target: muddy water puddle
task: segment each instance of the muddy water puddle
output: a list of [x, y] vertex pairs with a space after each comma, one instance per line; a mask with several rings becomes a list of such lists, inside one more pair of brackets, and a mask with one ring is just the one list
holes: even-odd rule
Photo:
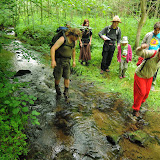
[[[70, 94], [69, 103], [66, 103], [63, 95], [58, 97], [56, 95], [54, 87], [54, 81], [51, 68], [47, 65], [41, 64], [27, 54], [23, 53], [24, 49], [19, 42], [15, 43], [20, 44], [15, 51], [15, 45], [7, 46], [12, 53], [8, 56], [10, 52], [3, 51], [3, 57], [8, 57], [8, 61], [8, 62], [12, 63], [12, 71], [27, 70], [31, 72], [25, 75], [17, 76], [20, 82], [30, 82], [30, 88], [23, 88], [22, 90], [37, 97], [37, 101], [29, 108], [36, 110], [42, 114], [38, 117], [40, 124], [35, 126], [29, 124], [27, 129], [25, 132], [28, 138], [28, 142], [30, 146], [30, 151], [25, 159], [33, 160], [100, 160], [135, 160], [140, 159], [145, 160], [149, 159], [158, 160], [160, 157], [159, 148], [160, 150], [160, 138], [159, 115], [160, 114], [148, 111], [143, 113], [143, 119], [136, 121], [131, 117], [131, 104], [129, 104], [125, 101], [121, 99], [119, 93], [104, 93], [100, 92], [93, 82], [84, 82], [79, 80], [76, 75], [72, 75], [70, 81], [70, 88], [69, 92]], [[63, 81], [61, 81], [61, 89], [63, 92]], [[31, 56], [33, 51], [29, 51]]]

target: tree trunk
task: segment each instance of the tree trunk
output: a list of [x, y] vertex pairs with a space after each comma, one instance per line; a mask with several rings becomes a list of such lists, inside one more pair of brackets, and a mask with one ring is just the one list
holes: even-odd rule
[[158, 14], [160, 2], [160, 0], [157, 0], [156, 8], [154, 16], [154, 18], [158, 18]]
[[145, 23], [147, 18], [146, 4], [146, 0], [141, 0], [141, 18], [139, 22], [137, 32], [135, 45], [136, 49], [139, 45], [140, 38], [141, 30]]
[[31, 10], [32, 19], [33, 31], [34, 29], [34, 19], [33, 8], [31, 0], [30, 2]]
[[43, 13], [42, 10], [43, 12], [42, 6], [43, 8], [42, 1], [42, 0], [41, 1], [41, 26], [43, 23]]
[[50, 0], [48, 0], [48, 14], [49, 24], [51, 20], [50, 17]]
[[28, 25], [30, 24], [29, 17], [29, 7], [28, 2], [29, 4], [28, 0], [27, 1], [27, 13]]

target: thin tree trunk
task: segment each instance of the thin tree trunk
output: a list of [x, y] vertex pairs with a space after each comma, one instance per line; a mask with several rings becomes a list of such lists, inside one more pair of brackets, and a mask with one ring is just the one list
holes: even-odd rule
[[24, 23], [26, 26], [26, 20], [27, 22], [26, 17], [26, 5], [24, 1], [25, 0], [23, 0], [23, 4], [24, 12], [23, 11], [24, 15], [23, 13], [24, 19]]
[[43, 23], [43, 14], [42, 9], [43, 11], [42, 6], [43, 8], [42, 4], [42, 0], [41, 1], [41, 26]]
[[56, 3], [56, 13], [58, 21], [59, 26], [60, 24], [59, 18], [60, 20], [59, 15], [59, 8]]
[[29, 19], [29, 13], [28, 4], [28, 0], [27, 1], [27, 14], [28, 26], [30, 24]]
[[48, 0], [48, 14], [49, 24], [51, 20], [50, 19], [50, 0]]
[[138, 47], [139, 45], [140, 38], [141, 30], [145, 23], [147, 18], [146, 5], [146, 0], [141, 0], [141, 18], [138, 25], [137, 33], [136, 38], [135, 47]]
[[154, 16], [154, 18], [158, 18], [158, 14], [160, 2], [160, 0], [157, 0], [156, 8]]
[[34, 29], [34, 19], [33, 8], [31, 0], [30, 2], [31, 10], [32, 19], [33, 31]]

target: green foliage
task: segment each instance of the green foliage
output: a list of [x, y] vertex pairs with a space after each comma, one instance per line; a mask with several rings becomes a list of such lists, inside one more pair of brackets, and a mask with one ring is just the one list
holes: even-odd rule
[[28, 85], [25, 83], [18, 83], [18, 79], [13, 79], [13, 83], [10, 82], [9, 78], [14, 77], [12, 76], [16, 73], [5, 71], [0, 71], [0, 132], [0, 145], [0, 159], [6, 160], [17, 159], [21, 155], [26, 155], [28, 151], [28, 146], [26, 142], [27, 136], [23, 133], [25, 128], [27, 124], [29, 119], [31, 120], [32, 124], [36, 124], [39, 125], [39, 123], [36, 116], [40, 115], [39, 114], [38, 112], [34, 111], [30, 112], [28, 105], [29, 106], [34, 104], [34, 102], [37, 98], [31, 95], [28, 95], [23, 92], [19, 91], [21, 87], [25, 87]]
[[32, 45], [39, 46], [37, 45], [49, 44], [53, 36], [53, 34], [56, 29], [54, 29], [54, 28], [50, 26], [46, 27], [45, 25], [39, 25], [34, 28], [34, 29], [33, 31], [33, 26], [31, 25], [29, 26], [21, 25], [22, 24], [18, 25], [17, 26], [15, 29], [16, 32], [18, 37], [27, 42], [28, 43], [30, 43]]
[[[92, 27], [93, 36], [91, 49], [92, 59], [89, 66], [83, 66], [78, 62], [79, 56], [79, 48], [78, 44], [76, 50], [77, 51], [76, 58], [77, 67], [72, 68], [72, 73], [76, 74], [78, 78], [93, 82], [98, 88], [104, 92], [111, 92], [120, 93], [120, 96], [130, 102], [130, 108], [133, 102], [133, 88], [134, 74], [136, 67], [137, 56], [135, 54], [134, 48], [139, 16], [140, 16], [139, 6], [135, 11], [135, 7], [140, 5], [138, 0], [130, 1], [125, 0], [115, 2], [110, 0], [106, 1], [89, 0], [75, 1], [72, 0], [66, 1], [59, 0], [41, 1], [34, 0], [30, 1], [22, 0], [24, 1], [16, 0], [1, 0], [0, 3], [1, 8], [0, 13], [1, 13], [0, 22], [0, 30], [9, 26], [15, 26], [15, 31], [19, 39], [25, 41], [28, 48], [34, 49], [43, 53], [49, 53], [49, 45], [56, 29], [60, 26], [64, 26], [66, 22], [70, 23], [72, 27], [78, 27], [82, 25], [84, 19], [89, 19], [90, 23], [90, 27]], [[12, 62], [8, 62], [8, 58], [1, 62], [0, 83], [0, 152], [0, 159], [6, 160], [11, 159], [18, 159], [18, 155], [27, 154], [28, 151], [26, 141], [26, 136], [23, 132], [29, 120], [34, 124], [40, 125], [36, 117], [40, 114], [35, 111], [30, 112], [29, 106], [34, 105], [35, 97], [20, 91], [21, 87], [26, 86], [26, 84], [19, 84], [17, 79], [14, 79], [12, 84], [8, 78], [13, 76], [13, 73], [4, 71], [4, 68], [11, 68]], [[128, 36], [128, 38], [133, 50], [133, 61], [129, 65], [125, 79], [120, 80], [118, 76], [117, 50], [115, 51], [111, 66], [111, 72], [99, 75], [102, 56], [103, 41], [99, 38], [98, 34], [106, 25], [110, 25], [112, 18], [115, 14], [119, 15], [122, 22], [119, 26], [122, 32], [122, 36]], [[159, 92], [151, 92], [149, 97], [147, 100], [150, 108], [157, 110], [159, 106], [160, 102], [159, 98], [160, 94]], [[153, 30], [153, 26], [155, 22], [159, 21], [159, 19], [151, 19], [147, 19], [141, 33], [141, 41], [145, 34]], [[2, 37], [2, 33], [0, 33], [0, 50], [2, 49], [1, 44], [8, 43]], [[156, 89], [160, 88], [160, 77], [158, 74]], [[0, 58], [2, 58], [3, 54], [1, 54]], [[127, 10], [131, 10], [131, 13]], [[41, 8], [42, 1], [43, 3]]]
[[0, 3], [1, 8], [0, 11], [0, 16], [1, 14], [0, 19], [0, 25], [2, 28], [5, 27], [9, 26], [13, 26], [14, 22], [12, 18], [13, 18], [14, 13], [13, 9], [14, 11], [15, 1], [13, 0], [1, 0]]

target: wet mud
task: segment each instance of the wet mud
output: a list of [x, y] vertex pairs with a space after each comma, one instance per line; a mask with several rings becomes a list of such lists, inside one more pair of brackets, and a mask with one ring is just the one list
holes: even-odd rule
[[[17, 72], [16, 75], [20, 82], [29, 82], [29, 88], [22, 88], [23, 92], [28, 93], [37, 97], [37, 101], [35, 101], [34, 105], [30, 106], [30, 109], [40, 112], [38, 119], [41, 125], [33, 125], [29, 123], [25, 131], [27, 137], [27, 141], [29, 145], [29, 152], [27, 156], [21, 158], [21, 159], [36, 160], [139, 160], [137, 159], [146, 160], [156, 160], [160, 159], [160, 124], [159, 126], [160, 119], [159, 112], [153, 112], [147, 109], [147, 104], [143, 106], [142, 119], [136, 120], [131, 114], [131, 104], [121, 99], [119, 93], [104, 93], [99, 91], [98, 87], [94, 85], [94, 83], [84, 81], [74, 75], [71, 76], [69, 94], [70, 92], [69, 102], [66, 102], [63, 95], [59, 96], [56, 95], [54, 87], [54, 80], [50, 66], [50, 64], [46, 65], [40, 63], [30, 57], [26, 59], [23, 52], [24, 48], [17, 42], [19, 45], [15, 51], [15, 45], [7, 46], [3, 48], [10, 51], [12, 55], [10, 58], [13, 65], [12, 70]], [[60, 85], [62, 93], [64, 89], [63, 84], [63, 78]], [[27, 74], [21, 75], [18, 74], [23, 70], [27, 71]], [[32, 54], [37, 55], [34, 51], [28, 51]], [[2, 54], [8, 56], [8, 55], [4, 53]]]

